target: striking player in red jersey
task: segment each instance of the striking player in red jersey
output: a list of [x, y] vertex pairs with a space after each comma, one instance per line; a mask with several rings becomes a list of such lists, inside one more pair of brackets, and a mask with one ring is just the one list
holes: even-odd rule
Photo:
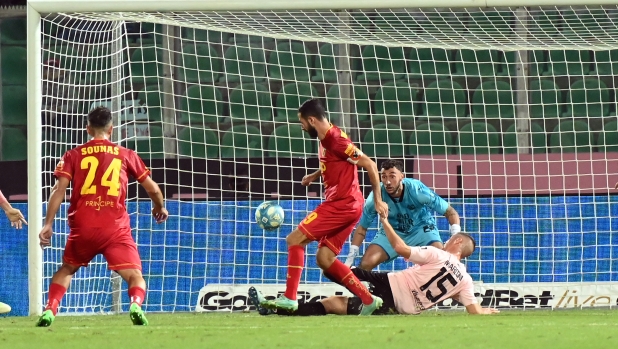
[[331, 124], [326, 118], [326, 112], [318, 99], [312, 99], [303, 103], [299, 110], [299, 117], [303, 130], [313, 137], [319, 138], [320, 142], [319, 151], [320, 169], [312, 174], [305, 176], [302, 181], [303, 185], [307, 186], [321, 175], [325, 189], [325, 201], [306, 217], [292, 233], [287, 236], [286, 240], [288, 247], [288, 270], [285, 294], [273, 301], [265, 301], [259, 306], [270, 309], [277, 308], [294, 311], [298, 308], [297, 291], [304, 264], [304, 250], [306, 245], [313, 241], [319, 241], [317, 256], [317, 263], [324, 272], [341, 283], [362, 300], [363, 308], [361, 315], [369, 315], [381, 306], [382, 300], [371, 295], [368, 290], [351, 271], [348, 267], [336, 258], [362, 215], [364, 200], [359, 184], [357, 165], [367, 170], [373, 189], [376, 210], [378, 214], [387, 216], [389, 207], [382, 201], [379, 172], [375, 163], [358, 149], [342, 130]]
[[44, 226], [39, 235], [41, 247], [49, 246], [51, 242], [53, 220], [64, 198], [67, 187], [72, 183], [73, 187], [68, 214], [68, 221], [70, 232], [64, 251], [63, 264], [53, 276], [49, 289], [48, 301], [44, 312], [38, 321], [36, 326], [47, 327], [53, 322], [60, 302], [70, 284], [72, 277], [79, 268], [87, 265], [97, 254], [103, 254], [108, 263], [108, 268], [117, 272], [127, 283], [131, 303], [130, 310], [130, 317], [134, 325], [147, 325], [148, 322], [141, 308], [146, 292], [146, 284], [141, 272], [141, 262], [136, 245], [131, 236], [130, 222], [125, 203], [128, 179], [129, 175], [136, 179], [144, 188], [153, 202], [152, 213], [157, 223], [162, 223], [167, 219], [168, 213], [164, 206], [163, 196], [157, 184], [150, 177], [150, 172], [135, 152], [110, 142], [113, 129], [111, 112], [107, 108], [99, 107], [89, 113], [87, 129], [89, 135], [93, 137], [89, 142], [66, 152], [53, 173], [58, 178], [49, 200]]

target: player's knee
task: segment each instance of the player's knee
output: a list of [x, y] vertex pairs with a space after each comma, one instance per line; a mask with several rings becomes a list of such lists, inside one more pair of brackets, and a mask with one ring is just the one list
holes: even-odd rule
[[297, 245], [304, 246], [306, 243], [307, 237], [297, 229], [292, 232], [286, 237], [286, 242], [288, 246], [293, 246]]
[[365, 270], [370, 271], [374, 269], [374, 268], [380, 263], [376, 261], [368, 258], [363, 258], [359, 264], [358, 268]]
[[73, 275], [79, 270], [80, 266], [73, 265], [65, 263], [63, 263], [60, 270], [62, 270], [62, 272], [69, 275]]
[[320, 300], [325, 309], [326, 314], [346, 315], [347, 311], [348, 297], [344, 296], [333, 296]]

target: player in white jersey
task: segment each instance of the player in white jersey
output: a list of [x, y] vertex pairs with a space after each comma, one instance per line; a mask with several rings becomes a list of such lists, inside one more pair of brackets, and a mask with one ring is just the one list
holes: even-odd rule
[[[377, 309], [373, 314], [418, 314], [425, 310], [446, 299], [452, 298], [465, 306], [469, 314], [489, 314], [498, 313], [498, 309], [488, 308], [483, 308], [479, 305], [474, 293], [473, 281], [460, 260], [471, 255], [475, 249], [475, 240], [469, 235], [461, 232], [452, 236], [442, 250], [432, 246], [416, 247], [408, 246], [396, 233], [385, 217], [380, 218], [389, 241], [397, 253], [415, 264], [412, 268], [397, 272], [374, 272], [356, 268], [352, 270], [359, 280], [368, 282], [372, 284], [371, 294], [382, 298], [384, 302], [381, 308]], [[356, 297], [332, 296], [315, 303], [303, 303], [295, 313], [285, 312], [277, 312], [281, 315], [323, 315], [327, 314], [350, 315], [360, 314], [361, 304]], [[250, 297], [261, 297], [250, 290]]]

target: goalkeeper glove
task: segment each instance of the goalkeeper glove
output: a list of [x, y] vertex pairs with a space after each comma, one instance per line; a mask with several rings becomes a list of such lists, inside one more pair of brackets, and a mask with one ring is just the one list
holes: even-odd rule
[[350, 251], [346, 259], [345, 264], [346, 266], [351, 267], [354, 263], [355, 258], [358, 256], [359, 252], [359, 246], [354, 245], [350, 245]]
[[451, 236], [461, 232], [461, 226], [458, 224], [451, 224], [450, 227], [449, 231]]

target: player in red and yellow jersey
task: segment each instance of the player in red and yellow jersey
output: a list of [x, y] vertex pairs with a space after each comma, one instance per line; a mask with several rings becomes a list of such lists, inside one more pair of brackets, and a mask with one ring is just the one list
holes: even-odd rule
[[97, 254], [103, 254], [108, 264], [108, 268], [117, 272], [128, 284], [128, 291], [131, 303], [130, 310], [130, 318], [135, 325], [147, 325], [148, 323], [141, 306], [146, 294], [146, 284], [141, 272], [141, 261], [136, 245], [131, 236], [130, 220], [125, 205], [127, 185], [130, 176], [136, 179], [144, 188], [153, 202], [152, 213], [157, 223], [162, 223], [167, 219], [168, 213], [164, 206], [163, 196], [157, 184], [150, 177], [150, 172], [136, 153], [132, 150], [116, 145], [110, 141], [113, 129], [111, 112], [107, 108], [99, 107], [89, 113], [87, 130], [92, 139], [88, 142], [66, 152], [56, 168], [54, 174], [57, 180], [50, 197], [44, 226], [39, 235], [41, 247], [49, 246], [51, 242], [53, 220], [64, 198], [67, 187], [71, 182], [73, 187], [68, 214], [70, 233], [65, 247], [62, 265], [52, 278], [46, 307], [36, 326], [47, 327], [53, 322], [60, 302], [69, 287], [72, 277], [79, 268], [87, 265]]
[[298, 308], [297, 291], [304, 264], [304, 250], [306, 245], [313, 241], [319, 241], [317, 256], [317, 263], [328, 276], [339, 281], [363, 301], [362, 315], [369, 315], [382, 305], [382, 299], [373, 297], [347, 266], [337, 259], [343, 245], [350, 235], [362, 214], [364, 199], [359, 186], [357, 165], [367, 170], [373, 188], [375, 207], [378, 214], [386, 216], [389, 208], [382, 200], [379, 173], [375, 162], [361, 152], [342, 130], [328, 122], [324, 108], [316, 98], [303, 103], [299, 110], [299, 117], [303, 130], [313, 137], [317, 137], [320, 141], [319, 151], [320, 169], [312, 174], [305, 176], [301, 183], [306, 186], [318, 179], [321, 174], [325, 190], [325, 201], [306, 217], [286, 239], [288, 247], [288, 270], [285, 294], [273, 301], [264, 301], [260, 306], [271, 309], [278, 308], [293, 311]]

